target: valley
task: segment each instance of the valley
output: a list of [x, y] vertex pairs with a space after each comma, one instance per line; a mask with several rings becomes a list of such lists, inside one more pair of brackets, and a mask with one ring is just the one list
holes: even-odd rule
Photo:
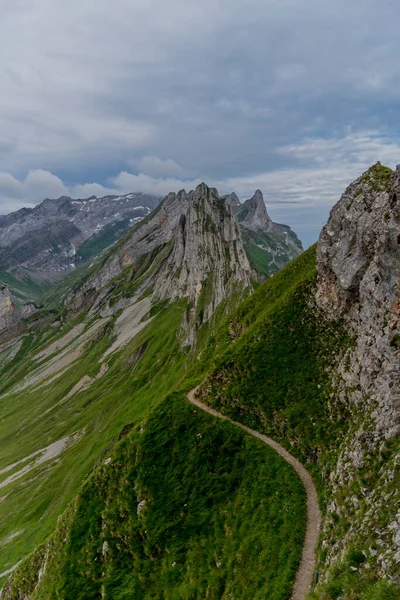
[[[104, 249], [43, 295], [37, 312], [24, 320], [14, 336], [5, 333], [0, 349], [0, 583], [4, 600], [65, 598], [261, 599], [284, 600], [289, 597], [334, 600], [398, 600], [399, 502], [398, 326], [399, 214], [397, 204], [400, 174], [378, 164], [350, 185], [334, 208], [317, 245], [303, 252], [290, 229], [270, 221], [260, 191], [239, 207], [233, 194], [223, 197], [203, 183], [190, 192], [173, 193], [111, 246]], [[278, 233], [286, 240], [267, 265], [265, 247]], [[287, 459], [307, 485], [305, 489]], [[314, 569], [314, 553], [322, 515]]]

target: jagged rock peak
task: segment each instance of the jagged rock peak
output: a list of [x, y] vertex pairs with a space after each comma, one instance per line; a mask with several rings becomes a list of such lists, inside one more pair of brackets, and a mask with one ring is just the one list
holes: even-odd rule
[[385, 274], [379, 275], [380, 285], [390, 284], [382, 291], [391, 298], [395, 291], [396, 273], [400, 266], [400, 249], [398, 235], [400, 231], [399, 183], [400, 171], [394, 172], [378, 162], [351, 184], [331, 211], [329, 221], [320, 234], [317, 253], [319, 280], [318, 301], [328, 307], [333, 315], [340, 316], [346, 313], [360, 301], [365, 301], [365, 282], [375, 273], [374, 278], [378, 278], [378, 272], [386, 265]]
[[317, 257], [318, 280], [316, 298], [318, 304], [332, 319], [341, 318], [357, 341], [350, 355], [350, 372], [343, 368], [343, 376], [349, 390], [357, 390], [358, 397], [351, 400], [367, 402], [373, 407], [372, 420], [377, 438], [390, 437], [398, 431], [400, 410], [400, 396], [398, 392], [400, 384], [400, 284], [400, 169], [394, 171], [377, 163], [350, 185], [332, 210], [327, 224], [321, 232], [318, 244]]
[[262, 192], [258, 189], [252, 197], [244, 202], [238, 212], [238, 218], [242, 225], [247, 229], [255, 231], [261, 230], [266, 231], [271, 227], [272, 221], [269, 216], [265, 205]]
[[241, 203], [238, 197], [235, 192], [230, 193], [230, 194], [222, 196], [222, 197], [225, 201], [227, 203], [231, 206], [233, 211], [236, 212], [241, 207]]
[[182, 324], [182, 345], [193, 345], [198, 326], [209, 319], [224, 299], [250, 286], [251, 269], [243, 245], [239, 225], [230, 205], [221, 198], [215, 189], [202, 183], [189, 192], [170, 193], [148, 220], [139, 224], [132, 232], [125, 244], [114, 253], [93, 279], [88, 281], [82, 293], [87, 294], [92, 290], [102, 290], [91, 309], [92, 311], [118, 309], [118, 304], [104, 308], [110, 293], [108, 285], [124, 268], [132, 265], [134, 271], [142, 266], [145, 255], [151, 261], [148, 270], [143, 276], [143, 281], [130, 300], [134, 301], [146, 293], [154, 301], [188, 299], [189, 305]]

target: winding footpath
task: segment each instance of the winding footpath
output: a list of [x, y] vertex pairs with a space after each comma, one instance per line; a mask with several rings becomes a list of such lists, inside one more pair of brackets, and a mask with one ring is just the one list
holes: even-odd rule
[[301, 559], [293, 587], [291, 600], [305, 600], [311, 589], [316, 562], [316, 551], [321, 525], [321, 515], [318, 502], [317, 492], [313, 481], [310, 475], [301, 462], [294, 457], [283, 447], [278, 443], [270, 438], [218, 412], [199, 400], [196, 396], [198, 388], [195, 388], [186, 394], [188, 401], [197, 407], [216, 417], [229, 421], [251, 435], [256, 437], [276, 451], [281, 456], [291, 465], [303, 483], [306, 492], [307, 504], [307, 517], [306, 530]]

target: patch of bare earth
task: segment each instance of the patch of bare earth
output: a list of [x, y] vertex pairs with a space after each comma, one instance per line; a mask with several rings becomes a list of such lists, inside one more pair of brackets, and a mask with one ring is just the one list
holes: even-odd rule
[[63, 450], [79, 441], [84, 433], [84, 431], [63, 438], [55, 442], [44, 448], [39, 450], [16, 462], [4, 468], [0, 471], [0, 475], [11, 470], [16, 466], [29, 460], [31, 461], [22, 468], [12, 474], [1, 482], [0, 483], [0, 489], [7, 486], [28, 473], [34, 468], [43, 463], [51, 460], [58, 456]]

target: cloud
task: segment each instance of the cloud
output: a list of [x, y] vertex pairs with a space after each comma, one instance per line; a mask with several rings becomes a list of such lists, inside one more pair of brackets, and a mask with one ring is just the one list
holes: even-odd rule
[[163, 196], [167, 195], [171, 191], [178, 191], [182, 189], [190, 190], [197, 186], [202, 181], [199, 179], [184, 180], [170, 177], [162, 178], [155, 178], [143, 173], [140, 173], [136, 175], [123, 170], [119, 175], [110, 180], [121, 193], [128, 193], [134, 191], [138, 191]]
[[160, 177], [185, 176], [185, 170], [174, 160], [170, 158], [164, 160], [154, 156], [144, 156], [139, 159], [128, 161], [128, 163], [140, 172], [153, 177]]
[[[310, 240], [321, 217], [349, 180], [377, 158], [392, 165], [396, 162], [400, 81], [397, 5], [392, 0], [364, 1], [362, 24], [359, 6], [346, 0], [333, 2], [281, 0], [201, 0], [134, 0], [73, 0], [3, 1], [0, 28], [0, 171], [0, 211], [41, 200], [44, 195], [58, 195], [63, 185], [72, 195], [81, 196], [135, 188], [163, 194], [171, 188], [194, 186], [198, 176], [226, 190], [230, 185], [246, 196], [261, 185], [279, 216], [293, 218], [293, 227], [310, 223]], [[54, 174], [53, 188], [47, 191], [50, 181], [26, 182], [28, 172]], [[289, 200], [302, 209], [283, 211]]]
[[48, 171], [39, 169], [29, 171], [24, 180], [18, 180], [9, 173], [0, 173], [0, 209], [3, 214], [21, 207], [34, 204], [47, 197], [57, 197], [68, 194], [68, 189], [63, 183], [60, 178]]
[[[148, 172], [135, 173], [124, 170], [107, 179], [106, 185], [96, 182], [77, 184], [69, 187], [58, 177], [48, 171], [38, 170], [29, 172], [24, 180], [19, 181], [9, 173], [0, 173], [0, 198], [5, 199], [4, 212], [15, 199], [19, 201], [16, 206], [20, 208], [22, 198], [27, 205], [41, 200], [47, 196], [56, 197], [67, 194], [73, 197], [85, 198], [94, 195], [98, 197], [110, 194], [123, 194], [131, 192], [141, 192], [164, 196], [172, 191], [194, 189], [202, 180], [218, 189], [221, 194], [235, 192], [243, 200], [251, 196], [257, 188], [262, 190], [269, 212], [274, 220], [288, 224], [300, 234], [306, 245], [316, 241], [319, 231], [326, 221], [331, 207], [339, 198], [349, 183], [361, 175], [370, 165], [378, 160], [393, 168], [400, 160], [400, 142], [367, 131], [335, 138], [305, 138], [296, 144], [287, 145], [277, 149], [277, 153], [287, 158], [291, 166], [244, 175], [216, 178], [203, 173], [201, 177], [172, 177], [173, 172], [184, 173], [183, 169], [172, 159], [163, 160], [153, 156], [145, 156], [132, 163]], [[162, 176], [169, 171], [172, 176]]]

